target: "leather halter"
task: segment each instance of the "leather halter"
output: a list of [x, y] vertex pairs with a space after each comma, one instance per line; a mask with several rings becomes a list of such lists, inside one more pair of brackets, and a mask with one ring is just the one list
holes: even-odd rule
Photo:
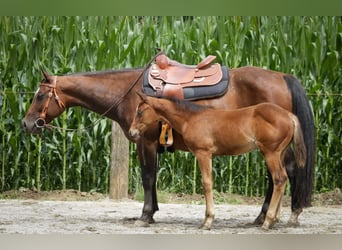
[[41, 128], [46, 126], [46, 122], [45, 120], [49, 105], [53, 96], [57, 103], [60, 108], [64, 110], [66, 109], [65, 105], [61, 100], [57, 94], [56, 90], [57, 84], [57, 76], [53, 76], [53, 80], [52, 83], [42, 83], [41, 82], [40, 87], [43, 86], [48, 87], [50, 88], [50, 92], [48, 94], [48, 98], [43, 108], [41, 113], [40, 113], [39, 117], [35, 122], [36, 127]]

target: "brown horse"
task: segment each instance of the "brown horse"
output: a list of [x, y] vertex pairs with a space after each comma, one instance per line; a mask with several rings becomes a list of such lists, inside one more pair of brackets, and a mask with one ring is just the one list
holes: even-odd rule
[[[144, 69], [126, 69], [121, 70], [75, 74], [60, 76], [50, 76], [44, 73], [44, 78], [23, 121], [23, 125], [26, 131], [32, 133], [39, 133], [44, 125], [49, 123], [67, 108], [74, 106], [80, 106], [105, 116], [119, 123], [126, 136], [131, 140], [128, 131], [134, 116], [136, 107], [140, 100], [135, 92], [142, 89], [142, 82], [141, 75]], [[292, 216], [289, 222], [298, 225], [298, 217], [303, 208], [311, 205], [311, 197], [313, 186], [313, 179], [315, 144], [315, 128], [311, 109], [305, 93], [298, 80], [290, 75], [255, 67], [243, 67], [229, 70], [230, 82], [227, 92], [222, 96], [217, 98], [198, 101], [195, 102], [221, 109], [234, 109], [248, 106], [263, 102], [269, 102], [274, 103], [292, 112], [298, 116], [304, 133], [304, 138], [307, 150], [307, 163], [304, 169], [295, 167], [293, 152], [288, 150], [285, 160], [286, 169], [291, 184], [292, 204]], [[154, 214], [158, 209], [157, 195], [156, 190], [157, 154], [159, 131], [157, 123], [144, 133], [144, 137], [136, 143], [142, 170], [142, 180], [144, 191], [144, 205], [139, 222], [152, 223]], [[263, 224], [273, 191], [273, 184], [270, 177], [269, 186], [260, 214], [254, 221], [259, 224]], [[174, 137], [174, 149], [179, 150], [188, 150], [181, 136], [175, 132]]]
[[136, 113], [129, 131], [130, 136], [137, 139], [152, 125], [159, 121], [165, 122], [181, 135], [187, 148], [196, 156], [202, 176], [202, 182], [206, 203], [205, 219], [202, 228], [210, 230], [214, 217], [213, 200], [212, 157], [223, 155], [240, 155], [254, 150], [259, 149], [264, 157], [274, 184], [273, 193], [263, 226], [267, 230], [280, 220], [281, 201], [286, 186], [287, 176], [284, 164], [285, 151], [293, 139], [294, 145], [295, 159], [298, 167], [304, 167], [306, 159], [306, 151], [300, 124], [296, 116], [277, 105], [269, 103], [263, 103], [239, 109], [231, 110], [216, 109], [178, 100], [161, 99], [150, 97], [138, 92], [142, 101], [137, 107]]

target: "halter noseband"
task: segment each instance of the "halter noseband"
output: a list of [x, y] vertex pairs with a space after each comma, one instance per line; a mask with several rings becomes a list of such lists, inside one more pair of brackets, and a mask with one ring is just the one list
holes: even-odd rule
[[41, 83], [40, 86], [45, 86], [50, 88], [50, 92], [48, 94], [48, 98], [45, 104], [39, 117], [35, 122], [35, 126], [39, 128], [45, 127], [46, 126], [46, 122], [45, 120], [48, 108], [52, 97], [54, 96], [55, 99], [59, 107], [64, 110], [66, 109], [65, 105], [60, 99], [56, 92], [57, 78], [57, 76], [54, 76], [53, 79], [52, 83]]

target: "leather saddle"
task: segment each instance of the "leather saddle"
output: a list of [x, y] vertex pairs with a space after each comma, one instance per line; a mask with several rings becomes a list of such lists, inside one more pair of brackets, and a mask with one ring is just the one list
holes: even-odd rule
[[184, 99], [183, 88], [206, 86], [215, 85], [222, 79], [222, 72], [220, 64], [217, 63], [211, 64], [216, 58], [216, 56], [210, 55], [205, 58], [197, 65], [186, 65], [170, 59], [163, 53], [162, 53], [156, 57], [154, 64], [150, 67], [148, 77], [149, 84], [157, 94], [157, 96], [164, 97], [176, 97], [180, 99]]

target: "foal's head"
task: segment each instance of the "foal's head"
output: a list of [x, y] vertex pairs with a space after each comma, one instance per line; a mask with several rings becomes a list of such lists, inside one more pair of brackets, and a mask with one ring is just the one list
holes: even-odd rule
[[142, 100], [138, 105], [136, 109], [136, 112], [132, 123], [129, 130], [129, 135], [135, 140], [139, 138], [141, 134], [142, 134], [153, 124], [154, 124], [160, 120], [160, 117], [155, 111], [148, 103], [148, 101], [144, 98], [143, 94], [138, 93], [138, 94]]

